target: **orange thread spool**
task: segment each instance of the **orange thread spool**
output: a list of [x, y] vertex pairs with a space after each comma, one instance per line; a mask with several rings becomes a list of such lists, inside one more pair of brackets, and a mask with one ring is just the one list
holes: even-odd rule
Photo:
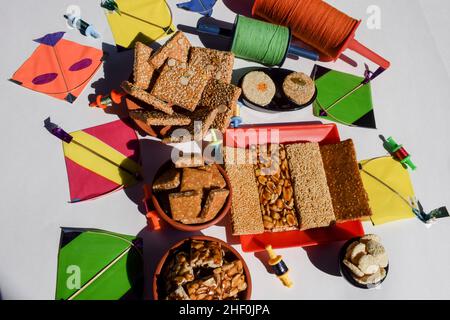
[[361, 22], [349, 16], [321, 0], [255, 0], [252, 11], [253, 16], [270, 22], [276, 24], [282, 25], [290, 28], [293, 35], [306, 44], [312, 47], [322, 55], [321, 59], [326, 61], [331, 60], [336, 60], [347, 47], [361, 54], [379, 65], [385, 69], [389, 68], [390, 63], [380, 56], [365, 47], [353, 38], [355, 31]]

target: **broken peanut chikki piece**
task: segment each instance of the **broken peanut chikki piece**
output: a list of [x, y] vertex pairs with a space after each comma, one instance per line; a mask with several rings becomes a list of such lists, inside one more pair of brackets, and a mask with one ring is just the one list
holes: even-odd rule
[[129, 116], [133, 119], [142, 120], [148, 125], [162, 126], [173, 125], [186, 125], [190, 124], [191, 120], [188, 116], [173, 112], [175, 113], [169, 115], [163, 112], [157, 111], [155, 110], [151, 111], [143, 109], [138, 109], [136, 110], [129, 110]]
[[215, 281], [219, 284], [221, 296], [221, 299], [229, 299], [235, 297], [237, 297], [238, 293], [247, 289], [247, 283], [245, 278], [243, 266], [242, 261], [238, 260], [235, 260], [230, 263], [227, 263], [222, 266], [217, 268], [213, 270]]
[[140, 42], [136, 42], [135, 46], [134, 57], [134, 65], [133, 69], [134, 81], [134, 85], [139, 88], [146, 90], [149, 86], [153, 73], [154, 69], [152, 65], [148, 61], [150, 57], [153, 50], [149, 47]]
[[198, 267], [207, 267], [214, 268], [222, 266], [223, 262], [223, 252], [220, 243], [211, 241], [192, 240], [190, 250], [191, 267], [195, 268]]
[[229, 194], [229, 191], [225, 189], [212, 189], [209, 193], [206, 200], [205, 204], [199, 216], [204, 219], [206, 223], [216, 217], [219, 211], [221, 210], [225, 203]]
[[179, 62], [174, 59], [170, 58], [164, 66], [151, 91], [151, 94], [158, 98], [171, 104], [179, 106], [190, 111], [194, 111], [198, 104], [208, 80], [207, 74], [205, 70], [196, 66], [190, 66], [183, 62]]
[[194, 280], [194, 273], [189, 261], [188, 260], [188, 255], [184, 252], [179, 252], [173, 256], [168, 265], [164, 273], [165, 278], [167, 279], [166, 286], [166, 290], [169, 291], [173, 288], [176, 288], [190, 281]]
[[192, 190], [201, 192], [205, 189], [209, 189], [212, 181], [212, 173], [208, 171], [195, 168], [183, 168], [182, 179], [181, 184], [180, 191], [187, 191]]
[[221, 51], [212, 49], [197, 47], [192, 47], [190, 50], [190, 56], [189, 63], [193, 65], [199, 66], [206, 69], [210, 78], [214, 79], [221, 80], [226, 83], [231, 83], [234, 61], [234, 54], [228, 51]]
[[157, 98], [146, 91], [135, 86], [128, 81], [124, 81], [121, 85], [122, 89], [130, 95], [152, 106], [156, 109], [160, 110], [170, 115], [174, 112], [171, 105]]
[[178, 286], [177, 289], [170, 293], [166, 298], [166, 300], [191, 300], [182, 286]]
[[215, 280], [213, 276], [202, 279], [196, 280], [191, 282], [186, 285], [188, 295], [191, 300], [220, 300], [220, 295], [217, 291], [218, 285]]
[[177, 60], [181, 62], [187, 62], [188, 59], [189, 49], [191, 45], [189, 41], [186, 37], [183, 32], [177, 31], [167, 42], [154, 53], [149, 62], [152, 64], [155, 69], [159, 69], [166, 61], [167, 59], [171, 58]]
[[195, 191], [188, 191], [184, 192], [174, 193], [169, 194], [170, 211], [173, 219], [177, 221], [181, 221], [184, 223], [190, 223], [190, 219], [196, 219], [201, 211], [201, 204], [202, 196], [201, 192]]

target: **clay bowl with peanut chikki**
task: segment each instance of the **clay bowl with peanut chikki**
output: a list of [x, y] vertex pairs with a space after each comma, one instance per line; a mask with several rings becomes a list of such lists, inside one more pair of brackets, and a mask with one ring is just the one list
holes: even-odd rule
[[231, 184], [225, 171], [219, 164], [213, 164], [190, 167], [176, 167], [173, 162], [170, 160], [161, 166], [155, 175], [151, 188], [152, 190], [151, 198], [153, 206], [162, 219], [178, 230], [191, 232], [204, 229], [216, 224], [222, 220], [230, 210], [232, 191]]
[[207, 236], [192, 236], [181, 241], [172, 246], [164, 255], [158, 263], [153, 279], [153, 299], [159, 300], [250, 300], [252, 291], [252, 284], [249, 269], [241, 255], [233, 248], [222, 240]]

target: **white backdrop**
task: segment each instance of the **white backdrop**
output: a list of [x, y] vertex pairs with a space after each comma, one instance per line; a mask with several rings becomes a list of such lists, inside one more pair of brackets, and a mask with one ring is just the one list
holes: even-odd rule
[[[65, 31], [67, 39], [100, 48], [104, 47], [113, 54], [105, 66], [106, 82], [110, 88], [116, 87], [129, 75], [133, 52], [116, 53], [108, 44], [114, 44], [106, 19], [96, 0], [26, 0], [2, 2], [4, 15], [0, 21], [2, 50], [0, 85], [1, 150], [0, 165], [3, 171], [0, 181], [0, 292], [3, 299], [54, 299], [60, 226], [100, 228], [121, 233], [142, 235], [145, 242], [146, 279], [149, 284], [155, 264], [169, 245], [189, 235], [168, 229], [156, 235], [145, 230], [145, 217], [138, 211], [136, 203], [140, 194], [140, 188], [121, 191], [97, 200], [69, 205], [68, 185], [61, 143], [43, 128], [43, 120], [49, 116], [68, 131], [76, 130], [111, 121], [117, 117], [88, 107], [88, 95], [95, 91], [89, 85], [73, 105], [31, 91], [7, 81], [37, 45], [32, 40], [50, 32]], [[386, 154], [377, 135], [391, 135], [407, 147], [419, 169], [412, 176], [416, 194], [427, 210], [444, 205], [449, 205], [450, 157], [448, 142], [450, 130], [447, 124], [450, 114], [450, 44], [449, 31], [450, 2], [442, 0], [357, 0], [351, 1], [329, 1], [345, 12], [364, 21], [357, 34], [358, 39], [390, 60], [393, 66], [372, 84], [374, 104], [378, 130], [339, 127], [341, 138], [352, 138], [355, 143], [359, 160]], [[450, 298], [450, 219], [444, 219], [429, 229], [416, 219], [374, 227], [369, 223], [364, 224], [366, 232], [380, 234], [390, 256], [390, 272], [381, 289], [366, 291], [352, 287], [338, 275], [337, 258], [340, 243], [305, 249], [299, 248], [279, 250], [290, 269], [295, 286], [291, 289], [284, 288], [276, 277], [267, 272], [258, 255], [243, 254], [253, 277], [253, 299], [429, 299]], [[80, 5], [84, 19], [96, 26], [103, 37], [98, 41], [85, 38], [75, 30], [69, 30], [62, 16], [69, 4]], [[315, 120], [309, 107], [300, 111], [275, 115], [269, 115], [245, 109], [241, 113], [246, 123], [310, 121]], [[145, 144], [146, 179], [151, 179], [153, 171], [166, 159], [168, 149], [148, 140]], [[218, 1], [212, 17], [233, 23], [238, 1]], [[201, 16], [176, 8], [174, 0], [170, 0], [175, 23], [194, 27]], [[381, 30], [368, 30], [366, 8], [373, 3], [381, 8]], [[309, 73], [314, 63], [303, 60], [287, 60], [284, 67]], [[331, 66], [336, 69], [361, 74], [363, 59], [358, 55], [348, 52], [360, 65], [356, 70], [340, 61]], [[204, 234], [226, 239], [225, 227], [221, 225], [204, 230]], [[237, 59], [234, 68], [256, 65]], [[187, 35], [194, 45], [202, 45], [197, 36]], [[104, 77], [102, 68], [92, 81]], [[241, 6], [246, 7], [246, 0], [240, 0]]]

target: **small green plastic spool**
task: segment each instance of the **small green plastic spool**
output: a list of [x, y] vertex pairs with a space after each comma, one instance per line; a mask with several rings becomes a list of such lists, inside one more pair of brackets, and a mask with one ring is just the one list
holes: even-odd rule
[[235, 30], [231, 50], [237, 57], [244, 59], [261, 63], [267, 65], [282, 65], [287, 55], [291, 36], [289, 28], [238, 15], [235, 24]]

